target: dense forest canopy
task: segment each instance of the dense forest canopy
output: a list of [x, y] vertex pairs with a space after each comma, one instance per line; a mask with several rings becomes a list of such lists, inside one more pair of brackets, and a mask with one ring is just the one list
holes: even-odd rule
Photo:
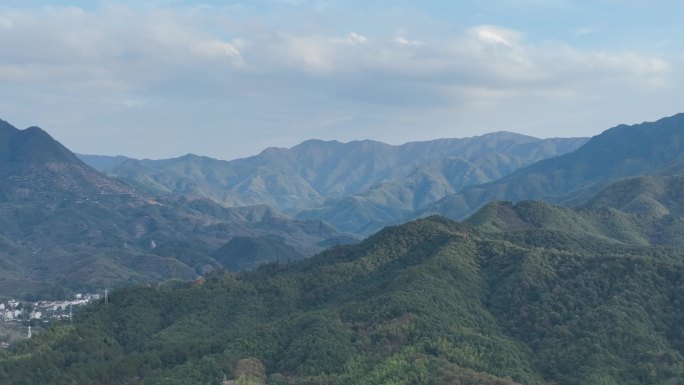
[[73, 324], [62, 324], [15, 347], [0, 359], [0, 382], [15, 384], [218, 384], [225, 376], [245, 383], [294, 384], [678, 384], [684, 382], [684, 250], [663, 246], [642, 246], [566, 231], [542, 229], [496, 230], [461, 224], [437, 216], [386, 229], [356, 246], [337, 246], [313, 258], [287, 264], [270, 264], [248, 273], [217, 272], [193, 282], [174, 281], [119, 290], [111, 295], [110, 302], [93, 305], [78, 314]]

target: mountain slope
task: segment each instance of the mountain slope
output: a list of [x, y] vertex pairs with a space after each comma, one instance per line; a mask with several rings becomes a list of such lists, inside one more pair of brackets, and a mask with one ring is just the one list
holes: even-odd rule
[[484, 231], [519, 231], [542, 230], [566, 233], [592, 240], [611, 241], [634, 245], [662, 245], [679, 247], [684, 246], [684, 176], [662, 177], [658, 175], [624, 179], [609, 185], [584, 204], [574, 209], [552, 205], [539, 201], [520, 201], [515, 203], [498, 201], [489, 203], [465, 220], [466, 223]]
[[515, 160], [498, 152], [477, 155], [471, 162], [460, 158], [449, 158], [430, 161], [418, 167], [403, 178], [381, 182], [356, 195], [339, 198], [328, 198], [320, 204], [297, 213], [296, 218], [323, 218], [340, 230], [358, 234], [370, 234], [379, 230], [386, 225], [400, 222], [414, 211], [457, 191], [467, 186], [474, 185], [497, 179], [525, 164], [521, 159]]
[[553, 202], [562, 202], [576, 195], [587, 197], [592, 195], [611, 182], [622, 178], [643, 175], [680, 164], [684, 159], [684, 113], [653, 122], [629, 126], [623, 125], [610, 129], [599, 135], [594, 137], [576, 151], [557, 157], [540, 161], [532, 165], [518, 170], [496, 181], [480, 185], [467, 187], [460, 192], [445, 198], [423, 211], [441, 213], [453, 218], [462, 218], [491, 200], [508, 200], [541, 199]]
[[[270, 235], [279, 237], [301, 257], [314, 254], [327, 245], [351, 240], [319, 221], [301, 221], [291, 220], [273, 210], [262, 206], [227, 209], [209, 201], [173, 197], [155, 198], [94, 170], [37, 126], [21, 131], [0, 120], [0, 293], [4, 296], [58, 296], [66, 290], [89, 290], [174, 277], [187, 278], [224, 266], [209, 255], [236, 236], [257, 238]], [[270, 255], [269, 258], [278, 259], [280, 255]]]
[[286, 262], [290, 260], [302, 259], [304, 256], [294, 248], [286, 243], [283, 238], [275, 235], [267, 235], [259, 237], [234, 237], [226, 244], [212, 253], [214, 258], [229, 270], [234, 271], [246, 270], [255, 268], [264, 263], [277, 262]]
[[[224, 161], [192, 155], [166, 160], [127, 160], [110, 170], [110, 174], [155, 194], [181, 194], [205, 197], [228, 206], [267, 204], [287, 213], [306, 219], [321, 219], [344, 231], [360, 234], [366, 234], [377, 229], [379, 224], [402, 218], [408, 213], [471, 184], [494, 180], [532, 162], [574, 150], [585, 142], [585, 138], [557, 139], [543, 140], [513, 133], [500, 132], [471, 138], [444, 139], [393, 146], [369, 140], [346, 143], [312, 140], [304, 142], [290, 149], [270, 148], [253, 157], [231, 161]], [[359, 202], [358, 208], [348, 206], [350, 201]]]
[[684, 212], [684, 175], [675, 176], [647, 176], [627, 179], [612, 184], [603, 190], [582, 206], [591, 208], [604, 207], [610, 207], [647, 217], [663, 217], [669, 215], [683, 216]]
[[44, 201], [55, 200], [67, 195], [124, 194], [131, 194], [132, 190], [117, 180], [105, 177], [80, 161], [76, 156], [38, 127], [33, 127], [23, 130], [19, 130], [4, 121], [0, 121], [0, 177], [2, 181], [0, 185], [0, 201], [27, 200], [35, 201], [39, 200]]
[[516, 384], [677, 384], [684, 381], [684, 340], [681, 332], [684, 273], [684, 256], [680, 249], [627, 246], [611, 241], [588, 243], [568, 232], [550, 239], [548, 232], [534, 229], [523, 239], [517, 230], [481, 231], [441, 218], [433, 217], [386, 229], [358, 245], [333, 248], [313, 258], [282, 266], [270, 265], [244, 275], [215, 274], [195, 283], [133, 288], [113, 293], [109, 304], [98, 304], [79, 314], [74, 325], [61, 325], [20, 345], [0, 360], [0, 378], [16, 385], [58, 383], [161, 384], [218, 383], [224, 375], [253, 383], [330, 384]]

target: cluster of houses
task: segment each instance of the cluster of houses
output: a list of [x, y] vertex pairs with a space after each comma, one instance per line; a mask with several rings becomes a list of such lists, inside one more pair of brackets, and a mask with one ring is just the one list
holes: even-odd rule
[[[0, 303], [0, 349], [7, 349], [11, 344], [31, 337], [33, 331], [41, 329], [52, 322], [71, 318], [77, 307], [82, 306], [102, 298], [101, 294], [76, 294], [73, 299], [56, 301], [23, 302], [12, 299]], [[107, 290], [105, 290], [105, 301], [107, 298]], [[32, 331], [32, 326], [39, 328]]]
[[0, 303], [0, 318], [4, 321], [29, 320], [42, 320], [46, 322], [53, 320], [68, 318], [71, 316], [73, 307], [81, 306], [100, 299], [101, 294], [76, 294], [73, 300], [49, 301], [40, 301], [27, 305], [13, 299], [4, 303]]
[[0, 318], [5, 321], [10, 321], [19, 318], [22, 314], [22, 310], [19, 308], [20, 302], [14, 300], [10, 300], [6, 303], [0, 303]]

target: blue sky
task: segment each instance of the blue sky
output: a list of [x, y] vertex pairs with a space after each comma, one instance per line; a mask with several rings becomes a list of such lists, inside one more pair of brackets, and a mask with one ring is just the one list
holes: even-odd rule
[[395, 144], [444, 137], [464, 137], [502, 130], [542, 137], [593, 135], [620, 123], [638, 123], [682, 112], [684, 50], [683, 3], [676, 1], [602, 0], [382, 1], [263, 0], [243, 1], [32, 1], [0, 0], [0, 117], [19, 127], [39, 125], [77, 152], [155, 158], [178, 156], [189, 152], [226, 159], [252, 155], [269, 146], [289, 147], [309, 138], [342, 140], [373, 139]]

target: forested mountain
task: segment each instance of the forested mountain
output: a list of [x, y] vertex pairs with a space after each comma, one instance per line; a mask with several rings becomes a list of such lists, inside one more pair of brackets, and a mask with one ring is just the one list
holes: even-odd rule
[[[680, 331], [684, 320], [684, 254], [680, 248], [640, 246], [601, 236], [593, 236], [540, 223], [522, 226], [512, 222], [500, 226], [470, 227], [436, 216], [385, 229], [357, 246], [338, 246], [310, 259], [284, 265], [267, 265], [251, 273], [215, 273], [191, 283], [178, 282], [119, 290], [111, 295], [109, 304], [100, 303], [83, 310], [72, 324], [63, 324], [18, 345], [0, 359], [0, 381], [15, 384], [218, 384], [225, 377], [238, 379], [238, 383], [299, 384], [648, 384], [676, 385], [684, 382], [684, 337]], [[537, 216], [573, 220], [567, 210], [539, 204], [535, 209]]]
[[296, 218], [308, 219], [321, 218], [334, 225], [340, 230], [358, 234], [370, 234], [389, 224], [400, 222], [411, 216], [413, 212], [434, 202], [467, 186], [474, 185], [497, 179], [523, 165], [522, 163], [510, 162], [510, 159], [498, 152], [480, 155], [471, 161], [460, 158], [448, 158], [431, 161], [416, 168], [405, 177], [379, 183], [357, 194], [338, 198], [329, 198], [297, 213]]
[[[621, 197], [624, 188], [618, 183], [589, 201], [593, 193], [616, 179], [633, 174], [652, 173], [652, 177], [628, 183], [670, 191], [677, 186], [678, 178], [667, 177], [684, 171], [682, 114], [656, 122], [614, 128], [592, 139], [575, 152], [542, 161], [517, 171], [513, 170], [533, 159], [569, 150], [583, 143], [583, 139], [541, 140], [505, 132], [465, 139], [449, 139], [392, 146], [370, 141], [348, 143], [309, 141], [290, 149], [270, 149], [255, 157], [228, 162], [190, 155], [165, 161], [139, 161], [119, 158], [90, 158], [94, 162], [120, 169], [149, 167], [151, 174], [137, 173], [125, 183], [98, 173], [39, 128], [19, 130], [2, 121], [0, 125], [0, 159], [3, 182], [0, 186], [0, 204], [5, 214], [0, 220], [0, 288], [7, 295], [54, 292], [55, 288], [94, 287], [160, 279], [173, 276], [187, 278], [218, 268], [253, 268], [263, 261], [296, 259], [311, 255], [330, 245], [355, 241], [321, 222], [321, 218], [351, 233], [367, 234], [416, 214], [414, 210], [463, 187], [498, 177], [497, 181], [470, 187], [430, 208], [453, 217], [463, 216], [491, 198], [523, 199], [540, 197], [550, 201], [570, 199], [586, 209], [615, 208], [569, 214], [586, 231], [637, 244], [677, 244], [673, 235], [682, 229], [672, 198], [656, 191]], [[227, 209], [196, 197], [219, 194], [218, 182], [252, 180], [212, 197], [227, 204], [224, 197], [248, 196], [268, 201], [276, 198], [290, 205], [310, 198], [309, 208], [297, 211], [298, 220], [292, 220], [265, 205]], [[321, 199], [322, 194], [345, 194], [358, 191], [345, 197]], [[595, 224], [610, 216], [612, 229]], [[190, 194], [185, 198], [173, 195], [158, 197], [169, 192]], [[248, 186], [261, 186], [261, 193]]]
[[488, 202], [495, 200], [509, 200], [542, 199], [546, 201], [559, 203], [568, 202], [575, 204], [588, 198], [611, 182], [623, 178], [654, 173], [658, 174], [673, 175], [684, 170], [684, 113], [656, 121], [631, 126], [620, 125], [594, 137], [576, 151], [561, 156], [540, 161], [532, 165], [518, 170], [496, 181], [464, 188], [461, 192], [446, 197], [422, 211], [424, 213], [439, 213], [455, 219], [463, 218]]
[[[0, 242], [0, 293], [4, 296], [28, 297], [62, 295], [64, 290], [91, 289], [176, 277], [188, 279], [225, 265], [211, 257], [211, 253], [230, 241], [234, 236], [259, 238], [273, 234], [272, 241], [291, 251], [288, 258], [300, 258], [311, 255], [334, 243], [353, 241], [319, 221], [292, 220], [265, 205], [228, 209], [206, 200], [177, 197], [154, 198], [116, 179], [105, 176], [85, 164], [66, 148], [36, 126], [20, 131], [5, 121], [0, 121]], [[282, 259], [280, 254], [261, 257]]]
[[583, 205], [585, 207], [610, 207], [647, 217], [680, 216], [684, 214], [684, 174], [678, 174], [671, 176], [649, 176], [630, 178], [612, 184], [603, 190]]
[[[189, 278], [205, 272], [206, 277], [125, 288], [112, 293], [109, 303], [95, 303], [77, 314], [73, 323], [60, 324], [0, 354], [0, 382], [16, 385], [65, 384], [151, 385], [156, 384], [218, 384], [227, 377], [241, 384], [679, 384], [684, 382], [684, 196], [683, 115], [653, 123], [616, 127], [596, 137], [575, 152], [536, 163], [493, 182], [463, 190], [464, 197], [511, 196], [516, 199], [540, 193], [550, 200], [574, 200], [578, 207], [562, 207], [539, 201], [490, 201], [461, 224], [436, 215], [385, 229], [356, 245], [335, 246], [308, 259], [294, 260], [347, 238], [319, 221], [293, 221], [266, 205], [228, 209], [208, 200], [175, 196], [156, 199], [89, 169], [40, 130], [3, 130], [1, 140], [40, 144], [42, 155], [19, 161], [2, 199], [8, 214], [0, 220], [4, 286], [12, 288], [7, 271], [31, 272], [15, 282], [54, 285], [89, 278], [83, 285], [147, 281], [171, 276]], [[389, 207], [375, 204], [398, 194], [406, 206], [423, 204], [452, 186], [494, 176], [483, 165], [500, 157], [484, 152], [479, 163], [455, 157], [426, 161], [399, 178], [379, 182], [348, 198], [367, 208]], [[272, 260], [250, 272], [228, 273], [219, 268], [249, 268]], [[268, 151], [286, 165], [283, 149]], [[191, 156], [194, 165], [220, 161]], [[15, 139], [38, 131], [40, 140]], [[66, 164], [50, 175], [52, 164]], [[83, 179], [89, 188], [76, 189]]]
[[139, 160], [86, 156], [80, 157], [109, 174], [154, 194], [179, 194], [206, 197], [227, 206], [266, 204], [299, 218], [324, 220], [343, 231], [359, 234], [368, 234], [391, 222], [402, 219], [415, 210], [468, 186], [497, 179], [525, 165], [574, 150], [586, 142], [586, 138], [554, 139], [539, 139], [512, 133], [500, 132], [471, 138], [455, 139], [444, 139], [393, 146], [369, 140], [346, 143], [315, 140], [306, 141], [290, 149], [270, 148], [253, 157], [228, 162], [190, 154], [179, 158], [164, 160]]
[[544, 230], [558, 231], [574, 235], [622, 242], [626, 244], [684, 246], [684, 175], [673, 176], [648, 176], [629, 178], [610, 184], [582, 205], [573, 209], [549, 204], [541, 201], [520, 201], [515, 203], [498, 201], [490, 202], [464, 222], [483, 231]]
[[117, 180], [106, 177], [80, 161], [76, 156], [38, 127], [31, 127], [24, 130], [19, 130], [8, 123], [0, 119], [0, 179], [0, 202], [20, 201], [41, 202], [57, 201], [66, 196], [80, 196], [100, 194], [131, 194], [133, 190]]

